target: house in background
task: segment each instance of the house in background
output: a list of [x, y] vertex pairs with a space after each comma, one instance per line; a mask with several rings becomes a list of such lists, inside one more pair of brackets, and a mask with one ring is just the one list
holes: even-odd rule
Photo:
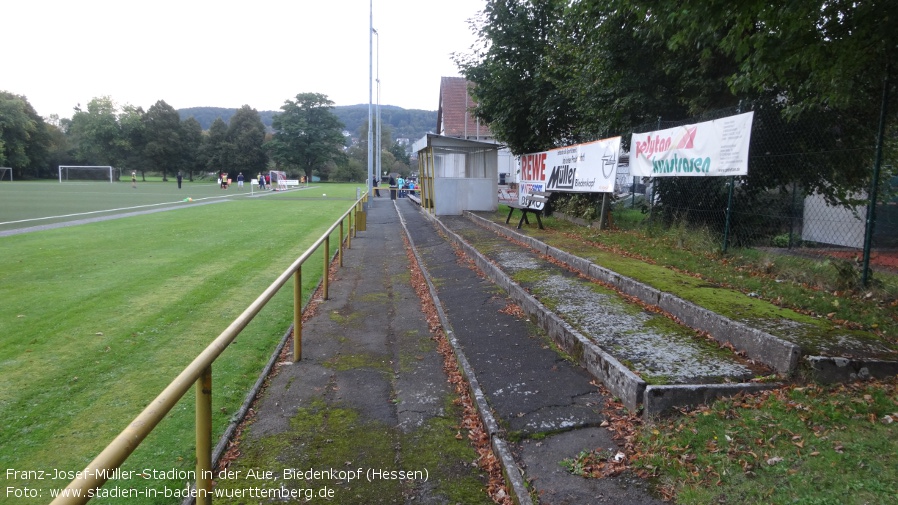
[[480, 123], [470, 111], [474, 104], [468, 92], [468, 82], [462, 77], [442, 77], [436, 130], [439, 134], [429, 134], [415, 143], [412, 150], [417, 153], [422, 207], [438, 215], [459, 215], [466, 211], [495, 211], [498, 207], [499, 184], [505, 184], [509, 174], [514, 174], [514, 159], [508, 150], [496, 142], [487, 125]]
[[[490, 143], [497, 143], [488, 125], [481, 122], [470, 110], [477, 104], [471, 97], [469, 91], [470, 84], [464, 77], [442, 77], [437, 115], [437, 134], [443, 136]], [[502, 147], [498, 152], [498, 163], [499, 185], [504, 185], [511, 182], [516, 182], [517, 160], [507, 148]]]

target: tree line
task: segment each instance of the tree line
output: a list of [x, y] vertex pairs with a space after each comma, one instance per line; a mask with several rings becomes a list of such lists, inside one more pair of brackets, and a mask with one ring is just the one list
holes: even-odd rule
[[[471, 92], [477, 102], [475, 113], [516, 155], [618, 135], [628, 144], [631, 131], [645, 132], [670, 127], [664, 120], [715, 119], [714, 114], [756, 111], [748, 176], [737, 182], [743, 197], [756, 196], [773, 189], [797, 187], [806, 194], [818, 191], [834, 203], [847, 203], [855, 192], [868, 189], [878, 146], [886, 163], [895, 166], [898, 107], [887, 107], [885, 97], [895, 92], [894, 70], [898, 53], [898, 1], [793, 0], [789, 2], [705, 0], [611, 0], [600, 2], [581, 0], [488, 0], [482, 13], [471, 25], [479, 40], [471, 52], [454, 55], [463, 75], [472, 83]], [[714, 181], [661, 181], [679, 197], [713, 194], [708, 206], [721, 209], [729, 181], [722, 177]], [[880, 117], [886, 122], [886, 135], [878, 137]]]
[[[239, 108], [225, 120], [218, 116], [205, 130], [194, 117], [181, 118], [178, 111], [161, 99], [147, 109], [131, 105], [120, 106], [109, 96], [93, 98], [84, 108], [77, 106], [71, 119], [54, 116], [45, 119], [38, 115], [26, 97], [0, 90], [0, 166], [11, 166], [16, 180], [56, 178], [58, 165], [111, 165], [125, 172], [136, 171], [144, 179], [148, 173], [160, 174], [164, 182], [180, 171], [188, 181], [224, 172], [234, 177], [241, 171], [249, 177], [272, 169], [286, 171], [290, 177], [305, 176], [337, 181], [365, 181], [367, 172], [367, 123], [358, 133], [363, 141], [353, 144], [343, 133], [345, 126], [332, 111], [334, 105], [325, 95], [317, 93], [300, 93], [294, 99], [286, 100], [280, 111], [271, 115], [271, 128], [266, 127], [259, 112], [248, 105]], [[404, 147], [393, 142], [391, 128], [382, 125], [381, 166], [387, 171], [409, 174], [409, 156]]]
[[[433, 133], [436, 124], [437, 112], [433, 111], [414, 109], [405, 109], [397, 106], [381, 105], [381, 118], [383, 126], [391, 128], [393, 138], [407, 138], [411, 140], [418, 140], [428, 133]], [[333, 112], [353, 136], [357, 138], [361, 128], [367, 125], [368, 119], [368, 104], [333, 106]], [[220, 117], [227, 123], [232, 115], [236, 113], [236, 108], [208, 107], [191, 107], [178, 109], [182, 120], [191, 117], [197, 118], [204, 130], [208, 129], [213, 121]], [[278, 111], [259, 111], [263, 124], [271, 131], [273, 119]]]

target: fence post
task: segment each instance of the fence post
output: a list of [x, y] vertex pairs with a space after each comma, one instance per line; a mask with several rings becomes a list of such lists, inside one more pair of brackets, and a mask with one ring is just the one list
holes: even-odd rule
[[324, 253], [323, 270], [323, 299], [325, 300], [329, 299], [329, 234], [325, 239], [323, 249]]
[[792, 249], [794, 244], [793, 235], [794, 237], [794, 229], [797, 211], [796, 207], [797, 193], [797, 183], [793, 181], [792, 190], [792, 203], [790, 211], [790, 228], [788, 245], [788, 249]]
[[211, 365], [204, 369], [201, 375], [196, 381], [196, 501], [196, 505], [205, 505], [211, 503], [212, 481], [212, 425], [211, 419], [212, 411], [212, 370]]
[[875, 221], [875, 210], [881, 166], [882, 150], [888, 100], [890, 64], [887, 64], [885, 73], [879, 125], [878, 131], [873, 174], [868, 204], [866, 223], [863, 258], [862, 284], [865, 288], [868, 284], [870, 255], [870, 250], [872, 246], [872, 238]]
[[729, 185], [728, 198], [725, 222], [725, 226], [723, 243], [722, 252], [726, 254], [728, 247], [728, 240], [730, 228], [730, 224], [734, 186], [735, 177], [731, 176], [729, 181]]
[[294, 274], [294, 317], [293, 340], [293, 362], [299, 362], [302, 358], [302, 269], [301, 264]]
[[353, 220], [354, 213], [354, 209], [347, 214], [348, 219], [347, 242], [347, 248], [351, 250], [351, 242], [354, 231]]
[[343, 221], [341, 218], [339, 229], [338, 253], [339, 259], [339, 265], [342, 269], [343, 265], [343, 236], [344, 228]]

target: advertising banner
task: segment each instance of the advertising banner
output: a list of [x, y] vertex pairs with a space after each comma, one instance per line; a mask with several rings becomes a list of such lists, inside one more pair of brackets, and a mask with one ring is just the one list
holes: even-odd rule
[[526, 154], [521, 157], [521, 171], [519, 195], [524, 195], [536, 191], [594, 193], [613, 192], [615, 183], [616, 171], [620, 150], [621, 136], [583, 144], [579, 144], [537, 153]]
[[641, 177], [691, 176], [695, 177], [747, 175], [749, 147], [753, 117], [753, 112], [747, 113], [711, 121], [653, 132], [633, 134], [631, 140], [630, 170], [633, 177]]

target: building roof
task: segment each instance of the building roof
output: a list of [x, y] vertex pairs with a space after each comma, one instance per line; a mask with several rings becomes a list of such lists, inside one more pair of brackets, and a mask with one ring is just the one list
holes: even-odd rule
[[439, 105], [437, 116], [437, 131], [440, 135], [477, 140], [491, 140], [493, 136], [488, 126], [475, 118], [471, 110], [476, 104], [468, 92], [469, 82], [463, 77], [442, 77], [440, 90]]

